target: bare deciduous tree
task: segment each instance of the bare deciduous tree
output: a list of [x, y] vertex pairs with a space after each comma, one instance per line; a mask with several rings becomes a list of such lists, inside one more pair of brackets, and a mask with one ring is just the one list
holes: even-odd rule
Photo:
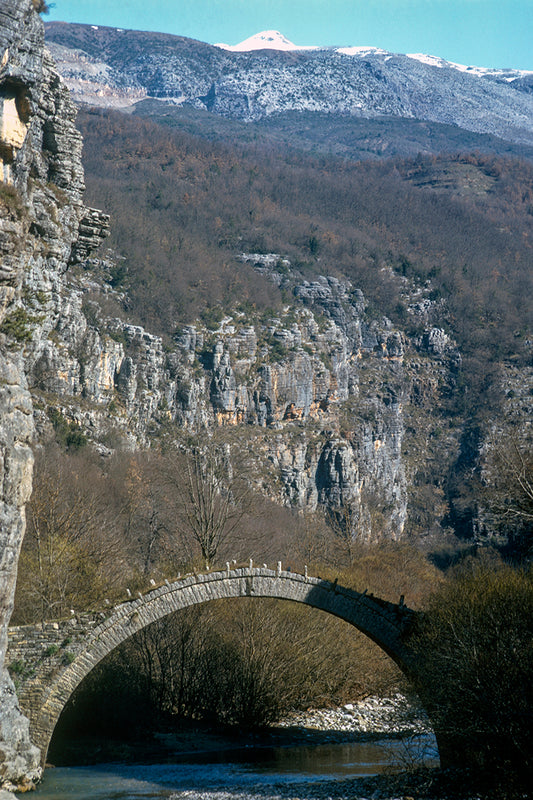
[[487, 498], [487, 503], [493, 514], [495, 527], [500, 528], [507, 536], [513, 549], [518, 555], [527, 556], [533, 547], [533, 450], [527, 441], [519, 444], [515, 438], [509, 438], [499, 443], [494, 451], [489, 470], [493, 475], [493, 479], [485, 494]]
[[488, 567], [473, 562], [432, 596], [420, 624], [418, 636], [414, 641], [420, 660], [421, 690], [435, 726], [443, 764], [470, 767], [481, 777], [487, 778], [495, 789], [495, 781], [502, 781], [506, 791], [501, 797], [513, 797], [513, 784], [530, 786], [533, 773], [533, 760], [531, 751], [533, 684], [532, 638], [533, 632], [533, 583], [531, 573], [492, 564]]
[[199, 548], [205, 567], [210, 568], [222, 549], [237, 533], [249, 505], [251, 491], [241, 467], [236, 468], [232, 462], [229, 445], [214, 439], [204, 443], [194, 442], [186, 453], [181, 453], [170, 459], [169, 477], [176, 494], [176, 507], [177, 525], [185, 545], [190, 549]]
[[28, 523], [21, 556], [17, 592], [17, 612], [24, 621], [53, 619], [68, 614], [71, 607], [85, 609], [119, 584], [123, 566], [120, 538], [116, 517], [106, 505], [102, 476], [84, 456], [71, 457], [51, 446], [42, 451], [36, 459], [33, 494], [27, 511]]
[[172, 531], [172, 524], [169, 513], [170, 502], [164, 479], [161, 458], [156, 454], [144, 454], [136, 455], [129, 460], [124, 481], [125, 496], [122, 511], [126, 537], [129, 542], [130, 549], [144, 577], [150, 576], [156, 567], [169, 551]]

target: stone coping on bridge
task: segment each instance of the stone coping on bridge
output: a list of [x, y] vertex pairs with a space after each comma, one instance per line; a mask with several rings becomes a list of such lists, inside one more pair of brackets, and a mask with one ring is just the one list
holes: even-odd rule
[[337, 594], [353, 600], [367, 597], [384, 608], [401, 610], [406, 614], [416, 613], [401, 602], [397, 604], [382, 599], [365, 590], [361, 592], [337, 584], [336, 580], [332, 581], [318, 576], [309, 576], [306, 566], [304, 574], [287, 570], [283, 570], [279, 561], [276, 569], [254, 566], [251, 561], [248, 566], [230, 567], [229, 562], [225, 568], [204, 572], [191, 572], [171, 580], [166, 579], [158, 585], [143, 592], [139, 591], [133, 596], [114, 605], [102, 606], [98, 610], [73, 612], [70, 617], [10, 627], [12, 632], [26, 628], [34, 630], [38, 626], [47, 631], [58, 631], [66, 626], [73, 627], [80, 623], [88, 627], [100, 627], [103, 631], [114, 617], [122, 612], [127, 614], [149, 602], [167, 594], [175, 592], [178, 587], [183, 588], [234, 578], [259, 577], [285, 579], [332, 590]]
[[101, 651], [105, 640], [111, 649], [143, 628], [163, 617], [188, 607], [214, 600], [260, 597], [303, 603], [337, 616], [354, 625], [379, 644], [396, 660], [402, 657], [402, 640], [416, 614], [401, 602], [397, 605], [366, 592], [359, 592], [322, 578], [299, 573], [281, 569], [279, 561], [276, 569], [257, 567], [250, 561], [249, 566], [231, 568], [228, 563], [225, 570], [189, 574], [172, 581], [167, 581], [145, 593], [99, 611], [76, 613], [65, 619], [8, 628], [8, 665], [22, 693], [39, 672], [45, 682], [60, 668], [67, 666], [85, 650], [94, 649]]

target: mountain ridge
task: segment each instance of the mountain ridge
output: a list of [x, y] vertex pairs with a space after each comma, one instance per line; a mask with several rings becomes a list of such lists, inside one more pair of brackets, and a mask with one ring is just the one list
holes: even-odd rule
[[[372, 55], [394, 56], [402, 54], [375, 46], [347, 45], [340, 46], [330, 45], [296, 45], [278, 30], [265, 30], [255, 34], [235, 45], [217, 43], [213, 46], [233, 52], [248, 52], [256, 50], [267, 49], [282, 51], [300, 51], [319, 50], [335, 52], [350, 56], [362, 57]], [[509, 81], [533, 75], [533, 70], [528, 70], [513, 68], [495, 68], [476, 65], [468, 65], [448, 60], [441, 56], [427, 53], [418, 52], [405, 54], [408, 58], [441, 68], [453, 68], [479, 77], [488, 76]]]
[[493, 135], [519, 144], [533, 144], [533, 74], [516, 71], [470, 71], [430, 57], [421, 58], [367, 49], [257, 50], [234, 52], [183, 37], [67, 23], [46, 23], [47, 42], [62, 75], [77, 102], [100, 106], [129, 107], [143, 99], [154, 98], [175, 105], [186, 105], [224, 117], [249, 122], [292, 111], [319, 112], [357, 118], [387, 117], [422, 120], [455, 125], [466, 130]]

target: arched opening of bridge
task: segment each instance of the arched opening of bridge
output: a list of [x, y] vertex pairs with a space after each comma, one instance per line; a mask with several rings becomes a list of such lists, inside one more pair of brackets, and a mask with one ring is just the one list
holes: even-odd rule
[[383, 650], [353, 626], [331, 614], [290, 601], [245, 597], [236, 599], [215, 600], [175, 612], [142, 629], [115, 649], [86, 676], [69, 700], [56, 725], [49, 752], [49, 761], [54, 764], [79, 763], [81, 758], [99, 760], [142, 751], [164, 741], [187, 750], [201, 737], [204, 742], [216, 732], [232, 735], [255, 731], [286, 716], [290, 710], [352, 703], [367, 694], [383, 694], [407, 684], [400, 670]]

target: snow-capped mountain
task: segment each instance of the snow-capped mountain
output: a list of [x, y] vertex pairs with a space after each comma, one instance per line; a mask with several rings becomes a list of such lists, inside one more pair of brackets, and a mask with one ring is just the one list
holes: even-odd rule
[[[293, 51], [328, 50], [341, 54], [360, 58], [379, 55], [393, 58], [396, 54], [378, 47], [369, 46], [322, 47], [314, 45], [296, 45], [280, 32], [275, 30], [270, 30], [257, 33], [235, 45], [220, 43], [213, 45], [230, 52], [250, 52], [260, 50]], [[491, 77], [511, 81], [533, 75], [533, 71], [510, 69], [498, 69], [467, 65], [451, 62], [441, 57], [422, 53], [411, 53], [406, 56], [427, 65], [442, 68], [450, 68], [480, 77]]]
[[224, 117], [250, 121], [294, 111], [315, 112], [353, 117], [376, 118], [390, 117], [444, 123], [478, 133], [491, 134], [512, 142], [533, 145], [533, 74], [517, 70], [495, 70], [457, 65], [437, 57], [422, 54], [400, 55], [374, 47], [308, 48], [295, 45], [277, 31], [265, 31], [233, 47], [211, 45], [177, 36], [66, 23], [48, 23], [46, 27], [48, 44], [62, 74], [76, 100], [94, 105], [126, 107], [149, 97], [176, 104], [186, 104]]
[[215, 46], [231, 52], [247, 52], [266, 49], [282, 51], [312, 50], [319, 48], [312, 46], [299, 46], [294, 44], [281, 33], [278, 31], [271, 30], [258, 33], [248, 38], [237, 45], [217, 44]]
[[490, 77], [510, 81], [533, 76], [533, 71], [520, 70], [516, 69], [504, 69], [488, 68], [470, 65], [470, 66], [448, 61], [440, 57], [419, 53], [406, 55], [411, 58], [423, 63], [440, 68], [452, 68], [462, 72], [481, 77]]

